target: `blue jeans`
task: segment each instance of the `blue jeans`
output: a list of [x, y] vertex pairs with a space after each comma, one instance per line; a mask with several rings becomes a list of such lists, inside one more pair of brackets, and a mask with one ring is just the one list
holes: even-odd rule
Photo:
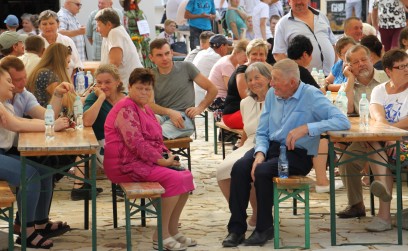
[[194, 132], [194, 123], [184, 112], [180, 112], [184, 118], [184, 128], [176, 128], [170, 119], [169, 116], [165, 115], [155, 115], [158, 120], [162, 128], [162, 136], [168, 139], [172, 139], [191, 136]]
[[[53, 188], [52, 175], [45, 178], [40, 181], [38, 178], [47, 172], [45, 169], [36, 168], [26, 164], [27, 195], [27, 226], [29, 227], [33, 226], [37, 222], [42, 222], [46, 219], [48, 219], [49, 209], [50, 206]], [[6, 180], [11, 186], [20, 187], [21, 178], [21, 162], [18, 156], [12, 155], [5, 155], [3, 149], [0, 149], [0, 180]], [[18, 209], [21, 213], [21, 191], [18, 191], [17, 198]]]

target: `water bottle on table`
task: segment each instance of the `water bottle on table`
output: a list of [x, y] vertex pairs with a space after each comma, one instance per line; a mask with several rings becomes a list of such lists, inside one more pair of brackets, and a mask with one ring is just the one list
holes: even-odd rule
[[278, 161], [278, 172], [279, 178], [288, 178], [289, 176], [289, 165], [286, 153], [286, 147], [285, 145], [281, 145], [280, 148], [280, 153]]
[[76, 129], [82, 129], [83, 127], [83, 107], [82, 102], [79, 96], [76, 96], [76, 98], [74, 104], [74, 115], [76, 122]]
[[78, 95], [82, 95], [85, 91], [85, 77], [84, 72], [80, 71], [82, 72], [78, 72], [75, 79], [75, 90], [77, 94]]
[[314, 67], [313, 66], [311, 73], [312, 76], [316, 82], [317, 84], [318, 82], [318, 72], [316, 68]]
[[85, 87], [87, 88], [94, 83], [94, 79], [92, 74], [91, 71], [87, 71], [86, 76], [88, 81], [88, 85]]
[[318, 81], [317, 82], [320, 87], [320, 88], [324, 88], [326, 86], [326, 82], [325, 77], [323, 70], [319, 70], [318, 76], [316, 77], [318, 77]]
[[359, 102], [359, 109], [360, 123], [360, 127], [363, 128], [368, 128], [369, 124], [369, 102], [367, 98], [366, 97], [366, 93], [362, 93], [361, 98]]
[[55, 115], [51, 105], [47, 105], [47, 109], [46, 109], [44, 117], [45, 123], [45, 133], [46, 141], [48, 141], [54, 139], [54, 131]]
[[326, 95], [326, 99], [327, 97], [332, 104], [333, 104], [333, 99], [331, 91], [327, 91], [325, 97]]

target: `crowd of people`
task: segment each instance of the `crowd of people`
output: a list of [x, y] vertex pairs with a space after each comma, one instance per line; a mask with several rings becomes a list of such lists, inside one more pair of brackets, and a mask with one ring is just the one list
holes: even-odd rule
[[[348, 162], [338, 169], [342, 179], [331, 188], [326, 173], [328, 141], [319, 137], [325, 131], [350, 129], [350, 123], [346, 116], [325, 97], [326, 91], [344, 91], [348, 99], [347, 113], [359, 113], [359, 100], [364, 92], [370, 101], [370, 119], [408, 130], [408, 54], [408, 30], [405, 17], [395, 17], [403, 4], [400, 0], [373, 1], [372, 20], [380, 35], [364, 33], [359, 1], [346, 1], [347, 18], [344, 22], [344, 35], [337, 40], [331, 29], [328, 18], [310, 5], [309, 0], [289, 0], [289, 11], [285, 14], [281, 1], [273, 0], [230, 2], [207, 0], [168, 1], [163, 32], [154, 40], [139, 32], [138, 22], [147, 19], [135, 0], [121, 0], [123, 10], [112, 8], [113, 0], [98, 0], [98, 9], [91, 13], [87, 25], [81, 25], [76, 16], [84, 3], [79, 0], [65, 0], [59, 11], [45, 10], [37, 15], [25, 14], [21, 17], [22, 29], [18, 30], [19, 19], [11, 14], [4, 21], [8, 30], [0, 35], [0, 161], [7, 164], [0, 167], [0, 179], [18, 188], [20, 184], [21, 165], [16, 140], [18, 132], [45, 131], [44, 115], [46, 106], [53, 105], [56, 132], [68, 128], [74, 113], [74, 101], [80, 96], [84, 105], [83, 124], [93, 129], [100, 146], [97, 155], [107, 177], [114, 183], [146, 181], [159, 182], [164, 188], [162, 226], [164, 247], [168, 250], [182, 250], [197, 245], [197, 241], [182, 234], [179, 227], [180, 216], [194, 185], [192, 173], [180, 167], [180, 162], [164, 144], [164, 140], [191, 136], [195, 131], [194, 118], [208, 109], [214, 112], [214, 121], [222, 121], [230, 128], [243, 130], [243, 135], [235, 145], [236, 149], [214, 170], [221, 191], [227, 201], [231, 214], [227, 228], [228, 234], [221, 244], [225, 247], [235, 247], [243, 243], [249, 246], [261, 246], [274, 237], [273, 214], [273, 177], [278, 177], [278, 158], [281, 146], [286, 146], [289, 163], [289, 175], [308, 175], [313, 167], [316, 172], [316, 192], [322, 193], [345, 186], [349, 205], [337, 214], [340, 218], [362, 217], [366, 215], [362, 191], [369, 168], [375, 177], [369, 188], [380, 201], [378, 214], [366, 226], [366, 231], [379, 232], [392, 229], [390, 207], [392, 196], [393, 180], [389, 169], [381, 165], [394, 155], [394, 148], [371, 156], [376, 162], [358, 161]], [[65, 222], [50, 221], [48, 216], [51, 203], [53, 186], [61, 177], [47, 176], [46, 170], [29, 165], [26, 170], [28, 179], [33, 181], [28, 189], [27, 247], [48, 249], [54, 245], [50, 238], [64, 234], [72, 228]], [[101, 63], [94, 73], [95, 84], [86, 93], [76, 94], [73, 80], [87, 58], [85, 37], [92, 46], [92, 57]], [[188, 54], [176, 52], [174, 44], [185, 40], [175, 38], [177, 26], [190, 32], [190, 49]], [[56, 156], [56, 160], [32, 157], [33, 161], [58, 168], [74, 162], [78, 156]], [[71, 200], [80, 200], [89, 196], [90, 189], [77, 179], [71, 192]], [[371, 152], [364, 141], [348, 145], [348, 152]], [[311, 74], [313, 68], [322, 70], [325, 76], [324, 83], [317, 82]], [[377, 150], [393, 142], [371, 142], [370, 147]], [[17, 213], [14, 232], [20, 234], [21, 222]], [[158, 247], [158, 231], [153, 234], [153, 249]], [[224, 28], [231, 32], [231, 40], [223, 35]], [[249, 201], [253, 212], [248, 219], [247, 209]], [[76, 168], [76, 175], [83, 178], [83, 170]], [[184, 61], [173, 60], [174, 55], [185, 57]], [[224, 12], [224, 20], [218, 18], [217, 12]], [[344, 154], [344, 160], [353, 158], [353, 154]], [[245, 232], [252, 228], [252, 234], [246, 239]], [[47, 178], [40, 181], [38, 177], [45, 174]], [[18, 209], [22, 211], [19, 198]], [[394, 8], [386, 7], [389, 2]], [[379, 18], [379, 11], [385, 15]], [[15, 242], [21, 243], [21, 236]]]

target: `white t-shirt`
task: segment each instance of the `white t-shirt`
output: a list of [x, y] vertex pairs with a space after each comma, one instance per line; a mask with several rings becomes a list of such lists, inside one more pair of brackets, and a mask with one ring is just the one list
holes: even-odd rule
[[212, 68], [209, 75], [209, 80], [217, 87], [218, 91], [216, 98], [217, 97], [221, 97], [225, 98], [227, 95], [227, 87], [224, 82], [224, 77], [230, 77], [235, 70], [235, 66], [231, 63], [230, 58], [231, 55], [226, 55], [216, 62], [216, 63]]
[[385, 114], [386, 120], [391, 123], [395, 123], [407, 117], [408, 115], [408, 88], [404, 91], [400, 93], [396, 94], [388, 94], [386, 90], [386, 82], [375, 87], [372, 92], [371, 97], [370, 104], [378, 104], [384, 107]]
[[136, 48], [128, 34], [122, 25], [117, 27], [110, 30], [108, 37], [104, 37], [102, 42], [101, 57], [101, 64], [109, 64], [109, 53], [111, 49], [117, 47], [122, 49], [123, 54], [122, 63], [119, 65], [118, 70], [126, 92], [128, 91], [129, 77], [132, 71], [136, 68], [143, 68]]
[[259, 38], [263, 39], [260, 27], [260, 24], [261, 18], [266, 18], [265, 27], [266, 35], [266, 39], [271, 38], [272, 36], [270, 29], [267, 25], [269, 18], [269, 7], [266, 3], [262, 2], [260, 2], [254, 7], [253, 12], [253, 16], [252, 18], [253, 22], [253, 26], [255, 37], [255, 38]]
[[22, 60], [26, 71], [27, 77], [30, 76], [30, 75], [32, 71], [39, 62], [41, 59], [37, 54], [26, 52], [26, 53], [19, 57], [18, 58]]
[[185, 0], [181, 2], [177, 11], [176, 19], [175, 20], [178, 25], [187, 25], [187, 19], [184, 18], [185, 13], [187, 4], [188, 4], [189, 0]]
[[[201, 50], [194, 59], [192, 63], [199, 69], [200, 73], [204, 75], [206, 77], [208, 77], [212, 68], [215, 64], [221, 57], [221, 56], [210, 47], [209, 48], [205, 50]], [[194, 82], [195, 94], [195, 102], [196, 106], [198, 106], [204, 98], [205, 96], [206, 91], [199, 86], [195, 83]]]
[[[16, 138], [16, 133], [8, 130], [0, 126], [0, 149], [2, 149], [6, 151], [10, 149], [12, 147], [14, 140], [15, 136]], [[7, 110], [14, 115], [13, 105], [6, 103], [1, 103], [0, 101], [0, 108], [1, 110], [5, 109]]]
[[[254, 8], [260, 1], [261, 0], [241, 0], [241, 4], [244, 8], [246, 13], [250, 16], [253, 16], [253, 12]], [[268, 9], [269, 11], [269, 6]]]

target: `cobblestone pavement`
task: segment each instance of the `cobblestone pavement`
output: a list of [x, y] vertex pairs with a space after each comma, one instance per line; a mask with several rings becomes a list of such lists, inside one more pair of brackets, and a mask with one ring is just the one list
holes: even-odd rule
[[[226, 225], [230, 216], [227, 204], [218, 187], [215, 175], [216, 166], [222, 161], [221, 145], [217, 146], [219, 150], [218, 156], [214, 154], [213, 143], [212, 124], [209, 129], [210, 134], [209, 142], [204, 141], [204, 127], [202, 119], [197, 119], [198, 137], [192, 144], [192, 170], [197, 188], [190, 197], [182, 215], [180, 231], [186, 235], [197, 240], [198, 246], [187, 249], [190, 251], [227, 250], [222, 248], [221, 243], [227, 234]], [[63, 220], [68, 222], [73, 230], [58, 238], [53, 238], [54, 246], [51, 250], [74, 250], [78, 251], [91, 250], [91, 231], [83, 230], [83, 201], [70, 201], [68, 190], [54, 193], [50, 217], [54, 220]], [[352, 245], [331, 247], [330, 240], [329, 194], [316, 194], [313, 188], [310, 199], [311, 215], [311, 250], [325, 250], [408, 250], [408, 233], [403, 229], [403, 246], [391, 245]], [[118, 202], [119, 222], [119, 228], [113, 229], [110, 181], [103, 179], [97, 181], [98, 186], [103, 187], [104, 192], [98, 196], [97, 201], [98, 250], [105, 251], [126, 250], [124, 211], [124, 202]], [[337, 219], [337, 239], [339, 243], [361, 242], [368, 243], [377, 243], [381, 242], [396, 243], [397, 233], [396, 229], [381, 233], [369, 233], [364, 230], [364, 225], [370, 220], [371, 216], [359, 219]], [[280, 240], [283, 245], [302, 245], [304, 240], [304, 233], [303, 215], [293, 216], [290, 208], [281, 210], [281, 233]], [[147, 220], [147, 227], [140, 227], [140, 220], [133, 220], [132, 235], [133, 250], [153, 250], [151, 238], [156, 222], [153, 218]], [[346, 206], [346, 195], [344, 189], [339, 189], [336, 195], [337, 212]], [[5, 222], [0, 222], [0, 250], [7, 247], [6, 236], [7, 230]], [[232, 250], [268, 250], [273, 249], [273, 241], [269, 241], [264, 247], [250, 247], [240, 246]], [[70, 190], [72, 181], [64, 179], [58, 183], [56, 190], [62, 188]], [[364, 189], [366, 209], [369, 216], [369, 202], [368, 189]], [[407, 186], [403, 184], [403, 201], [407, 204], [408, 199]], [[396, 202], [394, 198], [392, 208], [395, 213]], [[232, 146], [228, 145], [226, 150], [231, 151]], [[17, 244], [14, 250], [19, 250]], [[376, 199], [376, 206], [378, 209], [378, 203]], [[314, 176], [314, 171], [309, 175]], [[247, 236], [251, 235], [249, 230]]]

